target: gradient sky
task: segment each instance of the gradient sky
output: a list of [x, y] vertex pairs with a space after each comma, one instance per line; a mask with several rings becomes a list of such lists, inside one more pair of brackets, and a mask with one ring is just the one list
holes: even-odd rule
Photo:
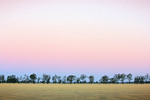
[[0, 74], [20, 74], [33, 73], [66, 74], [74, 74], [78, 75], [82, 73], [88, 74], [101, 75], [106, 74], [111, 75], [117, 73], [125, 73], [142, 74], [149, 73], [150, 69], [150, 0], [0, 0]]

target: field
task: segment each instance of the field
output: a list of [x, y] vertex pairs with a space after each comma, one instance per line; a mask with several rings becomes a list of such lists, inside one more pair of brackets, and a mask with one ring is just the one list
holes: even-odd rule
[[150, 84], [0, 84], [0, 100], [150, 100]]

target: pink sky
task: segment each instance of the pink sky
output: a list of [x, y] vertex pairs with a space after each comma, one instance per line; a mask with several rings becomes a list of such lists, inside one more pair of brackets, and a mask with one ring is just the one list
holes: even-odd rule
[[68, 0], [23, 0], [0, 0], [0, 68], [1, 68], [0, 72], [4, 73], [10, 69], [9, 73], [14, 72], [27, 72], [30, 68], [31, 72], [37, 72], [44, 71], [42, 72], [64, 73], [68, 74], [68, 70], [73, 73], [79, 72], [80, 73], [86, 72], [97, 73], [118, 73], [122, 72], [127, 73], [147, 73], [150, 69], [150, 1], [148, 0], [103, 0], [78, 0], [74, 1]]

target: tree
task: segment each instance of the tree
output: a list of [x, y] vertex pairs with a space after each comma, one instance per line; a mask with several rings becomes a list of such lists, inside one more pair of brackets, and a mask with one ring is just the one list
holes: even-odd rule
[[130, 72], [127, 76], [128, 82], [130, 83], [132, 79], [132, 74]]
[[150, 76], [148, 80], [149, 80], [149, 84], [150, 82]]
[[137, 76], [135, 77], [134, 78], [134, 83], [139, 83], [140, 82], [140, 78], [141, 77]]
[[134, 78], [134, 82], [137, 83], [142, 83], [140, 84], [144, 83], [144, 78], [145, 80], [144, 76], [137, 76]]
[[89, 83], [91, 83], [91, 85], [94, 81], [94, 76], [92, 75], [90, 76], [89, 77]]
[[68, 80], [71, 85], [72, 83], [75, 79], [77, 77], [73, 75], [69, 75], [67, 78], [67, 82]]
[[0, 75], [0, 83], [1, 83], [5, 82], [5, 78], [4, 75]]
[[37, 82], [40, 83], [40, 79], [42, 78], [38, 77]]
[[144, 83], [145, 77], [144, 76], [140, 76], [140, 82], [141, 84]]
[[114, 78], [115, 82], [119, 83], [120, 79], [121, 79], [121, 75], [119, 74], [115, 74], [113, 78]]
[[51, 80], [50, 74], [47, 79], [47, 84], [51, 83], [50, 82], [50, 78]]
[[116, 83], [117, 82], [115, 78], [110, 78], [110, 83]]
[[105, 75], [101, 77], [100, 82], [103, 83], [108, 83], [109, 77], [106, 75]]
[[34, 85], [35, 81], [37, 78], [36, 73], [35, 75], [34, 73], [30, 75], [30, 79], [31, 79]]
[[63, 76], [62, 81], [62, 83], [66, 83], [67, 81], [67, 77], [65, 76]]
[[125, 75], [124, 73], [120, 75], [120, 78], [123, 85], [126, 78], [126, 73]]
[[23, 83], [23, 77], [21, 76], [19, 77], [18, 78], [18, 83]]
[[57, 83], [57, 80], [58, 76], [56, 75], [52, 77], [53, 83]]
[[51, 79], [50, 75], [43, 74], [42, 83], [48, 83], [46, 84], [50, 83], [50, 77]]
[[150, 77], [148, 73], [145, 75], [145, 80], [147, 84], [148, 82], [149, 77]]
[[57, 80], [58, 78], [58, 83], [60, 84], [62, 82], [61, 77], [62, 76], [58, 76]]
[[86, 80], [87, 76], [83, 74], [80, 76], [80, 78], [82, 81], [80, 82], [85, 83], [86, 83]]
[[30, 79], [29, 81], [29, 76], [25, 74], [23, 78], [23, 82], [25, 83], [29, 83]]
[[77, 77], [76, 79], [76, 83], [78, 83], [79, 85], [80, 81], [80, 77]]
[[7, 83], [17, 83], [18, 81], [18, 80], [15, 75], [10, 75], [12, 76], [8, 76], [7, 79]]

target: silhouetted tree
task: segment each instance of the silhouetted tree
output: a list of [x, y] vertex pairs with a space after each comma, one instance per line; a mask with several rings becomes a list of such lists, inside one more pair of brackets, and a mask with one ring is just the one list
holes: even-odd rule
[[30, 75], [30, 79], [31, 79], [34, 84], [35, 82], [35, 81], [37, 78], [36, 73], [35, 75], [34, 73]]
[[120, 78], [123, 85], [126, 78], [126, 73], [125, 75], [124, 73], [120, 75]]
[[72, 83], [75, 79], [77, 77], [73, 75], [69, 75], [67, 78], [67, 82], [68, 80], [71, 85]]
[[114, 78], [110, 78], [109, 81], [110, 79], [110, 83], [117, 83], [116, 79]]
[[128, 82], [130, 83], [132, 79], [132, 74], [130, 72], [127, 76]]
[[137, 76], [135, 77], [134, 78], [134, 83], [139, 83], [140, 82], [140, 78], [141, 77]]
[[27, 76], [26, 73], [22, 79], [22, 82], [25, 83], [29, 83], [30, 79], [29, 81], [29, 76]]
[[52, 77], [53, 83], [57, 83], [57, 80], [58, 76], [56, 75]]
[[23, 83], [23, 77], [21, 76], [19, 77], [18, 78], [18, 83]]
[[48, 83], [46, 84], [50, 83], [50, 77], [51, 79], [50, 75], [43, 74], [42, 83]]
[[148, 73], [145, 75], [145, 82], [148, 83], [149, 77], [150, 77]]
[[89, 83], [91, 83], [91, 85], [94, 81], [94, 76], [92, 75], [90, 76], [89, 77]]
[[63, 76], [62, 81], [62, 83], [66, 83], [67, 81], [67, 77], [65, 76]]
[[17, 83], [18, 81], [18, 80], [15, 75], [10, 75], [12, 76], [8, 76], [7, 79], [7, 83]]
[[50, 78], [51, 80], [50, 74], [47, 80], [47, 84], [51, 83], [50, 82]]
[[59, 85], [62, 81], [61, 78], [61, 76], [58, 76], [57, 78], [58, 80]]
[[121, 75], [119, 74], [115, 74], [113, 78], [114, 78], [115, 82], [119, 83], [118, 82], [120, 81], [121, 77]]
[[[43, 74], [43, 77], [42, 78], [38, 77], [38, 79], [36, 76], [36, 74], [31, 74], [30, 76], [24, 75], [23, 77], [21, 76], [17, 77], [14, 75], [7, 76], [6, 82], [5, 79], [4, 75], [0, 75], [0, 83], [5, 83], [3, 82], [12, 83], [31, 83], [31, 82], [35, 83], [37, 79], [37, 84], [38, 83], [42, 82], [44, 83], [48, 83], [46, 84], [50, 83], [51, 76], [49, 75]], [[65, 76], [61, 78], [61, 76], [58, 76], [56, 75], [52, 77], [53, 83], [67, 83], [67, 82], [71, 84], [74, 83], [86, 83], [86, 78], [90, 79], [89, 80], [88, 84], [89, 83], [93, 83], [93, 82], [98, 84], [99, 83], [98, 81], [94, 82], [94, 76], [92, 75], [88, 77], [86, 75], [82, 74], [80, 75], [82, 76], [75, 78], [77, 77], [73, 75], [69, 75], [68, 77]], [[110, 78], [106, 75], [102, 76], [100, 80], [98, 80], [102, 83], [124, 83], [126, 78], [130, 84], [131, 80], [132, 80], [132, 75], [130, 72], [128, 75], [124, 74], [116, 74], [111, 78]], [[134, 77], [134, 81], [132, 82], [137, 83], [142, 83], [140, 84], [146, 83], [150, 83], [150, 78], [149, 74], [144, 75], [146, 76], [138, 76]]]
[[40, 83], [45, 83], [48, 77], [48, 75], [44, 74], [42, 76], [42, 82]]
[[144, 83], [145, 77], [144, 76], [140, 76], [140, 82], [141, 84]]
[[98, 84], [100, 82], [97, 81], [94, 83]]
[[0, 75], [0, 83], [4, 83], [5, 81], [5, 76], [4, 75]]
[[144, 76], [137, 76], [134, 78], [134, 82], [137, 83], [142, 83], [140, 84], [144, 83]]
[[78, 83], [79, 85], [80, 81], [80, 77], [77, 77], [76, 79], [76, 83]]
[[82, 81], [80, 82], [85, 83], [86, 83], [86, 78], [88, 77], [84, 74], [83, 73], [80, 77], [80, 78]]
[[[18, 83], [20, 83], [19, 78], [20, 77], [17, 77]], [[12, 83], [12, 82], [11, 81], [11, 83]]]
[[103, 83], [108, 83], [109, 77], [106, 75], [105, 75], [101, 77], [100, 82]]
[[40, 83], [40, 79], [42, 78], [38, 77], [37, 80], [38, 83]]

